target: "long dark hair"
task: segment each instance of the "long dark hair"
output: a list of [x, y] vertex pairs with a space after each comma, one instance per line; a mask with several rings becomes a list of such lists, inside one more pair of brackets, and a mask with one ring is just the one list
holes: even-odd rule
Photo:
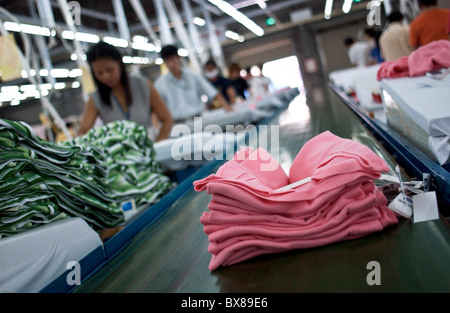
[[89, 50], [86, 54], [88, 62], [91, 68], [92, 75], [98, 90], [100, 97], [103, 102], [109, 106], [111, 106], [111, 102], [110, 98], [111, 92], [111, 88], [100, 82], [95, 76], [92, 70], [92, 62], [100, 59], [107, 58], [111, 59], [119, 63], [121, 70], [121, 76], [120, 81], [123, 86], [125, 93], [127, 104], [127, 106], [130, 106], [132, 102], [132, 97], [130, 89], [129, 80], [125, 65], [122, 60], [122, 56], [118, 50], [113, 46], [105, 42], [100, 41], [89, 49]]

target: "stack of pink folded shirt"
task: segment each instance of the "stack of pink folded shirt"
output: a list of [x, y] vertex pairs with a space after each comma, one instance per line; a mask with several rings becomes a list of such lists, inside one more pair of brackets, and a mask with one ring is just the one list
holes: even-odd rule
[[364, 236], [382, 229], [397, 222], [395, 215], [386, 205], [387, 201], [384, 195], [376, 187], [373, 180], [380, 177], [381, 172], [388, 172], [389, 168], [383, 160], [367, 147], [351, 140], [338, 137], [327, 131], [308, 141], [297, 155], [289, 171], [289, 177], [268, 152], [261, 148], [254, 150], [248, 147], [237, 152], [233, 159], [222, 165], [216, 173], [194, 183], [195, 191], [205, 191], [213, 197], [208, 207], [209, 211], [203, 213], [200, 220], [209, 239], [208, 251], [212, 254], [209, 266], [211, 270], [241, 262], [259, 255], [320, 246]]

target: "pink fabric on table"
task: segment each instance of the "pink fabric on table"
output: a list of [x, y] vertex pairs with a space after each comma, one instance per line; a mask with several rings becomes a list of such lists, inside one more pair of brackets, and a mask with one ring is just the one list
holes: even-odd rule
[[409, 71], [409, 75], [412, 77], [420, 76], [424, 76], [427, 72], [435, 70], [439, 70], [443, 68], [450, 68], [450, 40], [439, 40], [438, 41], [434, 41], [424, 46], [423, 46], [412, 52], [408, 59]]
[[443, 68], [450, 68], [450, 41], [446, 40], [437, 40], [423, 46], [412, 52], [409, 56], [405, 56], [395, 61], [384, 62], [380, 64], [380, 68], [377, 72], [377, 80], [380, 81], [381, 79], [388, 78], [413, 77], [423, 76], [428, 72], [435, 70], [439, 70]]
[[[288, 179], [282, 168], [278, 165], [271, 171], [262, 170], [277, 161], [268, 158], [268, 153], [260, 148], [255, 152], [250, 149], [238, 152], [239, 159], [246, 155], [253, 158], [260, 156], [264, 157], [265, 162], [259, 162], [254, 160], [236, 161], [236, 157], [220, 167], [216, 174], [211, 175], [204, 179], [194, 182], [194, 190], [199, 191], [206, 190], [208, 194], [219, 193], [227, 196], [231, 196], [244, 202], [246, 197], [254, 196], [273, 201], [293, 201], [313, 199], [338, 187], [361, 180], [374, 179], [379, 177], [381, 172], [387, 172], [389, 169], [383, 160], [368, 148], [354, 141], [337, 137], [330, 132], [326, 131], [307, 142], [295, 159], [291, 167]], [[310, 176], [313, 183], [302, 185], [294, 189], [279, 191], [275, 190], [301, 180]]]
[[409, 69], [408, 56], [404, 56], [394, 61], [388, 61], [381, 63], [379, 68], [377, 72], [377, 80], [379, 81], [385, 78], [392, 78], [409, 77]]
[[[208, 208], [199, 219], [210, 242], [208, 250], [212, 255], [209, 266], [210, 270], [244, 261], [258, 255], [319, 246], [360, 237], [382, 229], [397, 222], [396, 215], [386, 207], [386, 198], [375, 186], [373, 180], [389, 170], [385, 162], [367, 147], [351, 140], [340, 138], [327, 131], [313, 138], [304, 145], [294, 160], [288, 176], [275, 160], [264, 149], [243, 149], [237, 152], [233, 159], [221, 166], [217, 172], [204, 179], [194, 182], [195, 191], [205, 191], [213, 196]], [[281, 191], [277, 189], [311, 176], [311, 181], [294, 188]]]

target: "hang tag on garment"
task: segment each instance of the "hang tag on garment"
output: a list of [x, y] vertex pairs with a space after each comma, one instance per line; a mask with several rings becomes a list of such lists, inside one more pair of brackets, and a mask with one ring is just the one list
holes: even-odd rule
[[379, 190], [386, 196], [393, 196], [398, 194], [398, 191], [400, 187], [400, 184], [395, 182], [391, 182], [384, 185], [378, 187]]
[[412, 198], [408, 197], [405, 192], [405, 187], [402, 180], [400, 170], [398, 164], [395, 169], [397, 176], [398, 182], [400, 185], [400, 193], [388, 206], [391, 210], [407, 218], [411, 218], [413, 211], [412, 213], [413, 202]]
[[395, 212], [396, 213], [404, 217], [409, 219], [412, 215], [413, 203], [413, 199], [407, 196], [403, 193], [399, 193], [396, 198], [389, 203], [388, 208]]
[[131, 200], [123, 202], [121, 205], [122, 210], [124, 213], [126, 219], [131, 216], [136, 212], [136, 206], [135, 201], [136, 200], [132, 199]]
[[413, 221], [414, 223], [433, 220], [439, 219], [439, 213], [437, 204], [436, 195], [434, 191], [430, 192], [426, 192], [412, 196], [413, 202]]

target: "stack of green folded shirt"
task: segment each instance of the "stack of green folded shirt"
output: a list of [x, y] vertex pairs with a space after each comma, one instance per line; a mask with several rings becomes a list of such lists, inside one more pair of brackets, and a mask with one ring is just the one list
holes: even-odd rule
[[127, 202], [133, 199], [138, 209], [148, 206], [156, 202], [175, 185], [166, 175], [162, 174], [161, 166], [155, 159], [155, 152], [153, 146], [153, 142], [149, 139], [147, 131], [144, 126], [128, 121], [115, 121], [99, 127], [94, 128], [84, 135], [64, 143], [71, 146], [94, 147], [102, 153], [106, 158], [106, 164], [109, 173], [107, 183], [111, 189], [113, 197], [117, 203], [122, 203]]
[[138, 205], [142, 205], [154, 203], [173, 186], [169, 178], [161, 174], [159, 164], [154, 161], [154, 153], [152, 143], [148, 138], [144, 128], [130, 122], [116, 122], [93, 129], [84, 136], [59, 144], [49, 142], [38, 138], [32, 128], [24, 123], [0, 119], [0, 238], [12, 235], [57, 220], [74, 216], [82, 218], [96, 231], [121, 225], [124, 221], [124, 215], [120, 204], [126, 200], [134, 199]]
[[64, 146], [42, 140], [35, 133], [31, 127], [24, 123], [5, 120], [0, 120], [0, 238], [12, 235], [56, 220], [74, 216], [81, 217], [96, 230], [119, 226], [124, 220], [123, 212], [115, 200], [107, 183], [108, 171], [104, 157], [101, 152], [92, 147], [86, 147], [78, 145]]

